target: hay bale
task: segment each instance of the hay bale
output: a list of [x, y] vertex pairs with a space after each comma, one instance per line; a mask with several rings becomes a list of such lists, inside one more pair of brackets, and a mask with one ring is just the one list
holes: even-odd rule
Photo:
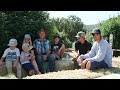
[[[66, 52], [65, 52], [61, 60], [59, 60], [55, 61], [55, 68], [56, 66], [55, 71], [68, 70], [74, 70], [75, 69], [74, 64], [74, 62], [72, 60], [73, 56], [73, 52], [69, 52], [70, 51]], [[72, 55], [70, 54], [72, 53]]]
[[13, 74], [6, 74], [8, 75], [1, 76], [0, 79], [17, 79], [19, 78], [15, 78], [17, 77]]
[[55, 71], [68, 70], [74, 70], [74, 63], [70, 60], [59, 60], [55, 61], [55, 68], [56, 66]]
[[[0, 66], [0, 76], [3, 76], [8, 75], [7, 68], [5, 64], [1, 65]], [[22, 68], [21, 67], [22, 73], [21, 77], [22, 75], [22, 78], [28, 75], [24, 69]], [[13, 73], [15, 74], [16, 77], [16, 71], [17, 70], [13, 69]]]
[[7, 69], [5, 65], [0, 65], [0, 76], [8, 75], [7, 74]]

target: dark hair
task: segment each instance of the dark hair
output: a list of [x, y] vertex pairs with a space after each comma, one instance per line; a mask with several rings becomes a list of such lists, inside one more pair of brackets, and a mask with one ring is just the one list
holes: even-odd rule
[[55, 35], [54, 38], [55, 40], [55, 38], [59, 38], [60, 40], [60, 36], [59, 35]]
[[60, 36], [59, 35], [55, 35], [53, 38], [52, 42], [56, 41], [55, 40], [55, 38], [59, 38], [59, 43], [63, 43], [63, 41], [62, 41]]

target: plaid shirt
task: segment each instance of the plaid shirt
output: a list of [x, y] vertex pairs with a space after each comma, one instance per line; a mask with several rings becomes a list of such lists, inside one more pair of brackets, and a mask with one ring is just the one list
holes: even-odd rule
[[33, 47], [37, 49], [39, 51], [36, 51], [38, 55], [39, 54], [46, 54], [48, 51], [50, 47], [49, 44], [49, 40], [43, 39], [45, 40], [36, 39], [33, 44]]

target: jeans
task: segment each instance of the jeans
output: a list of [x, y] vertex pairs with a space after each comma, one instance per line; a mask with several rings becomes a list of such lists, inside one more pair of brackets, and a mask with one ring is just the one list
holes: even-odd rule
[[43, 62], [49, 62], [49, 71], [51, 72], [55, 71], [55, 59], [50, 53], [48, 56], [46, 61], [43, 61], [43, 55], [39, 55], [41, 54], [37, 55], [37, 57], [36, 61], [38, 65], [38, 67], [42, 74], [43, 72], [44, 74]]

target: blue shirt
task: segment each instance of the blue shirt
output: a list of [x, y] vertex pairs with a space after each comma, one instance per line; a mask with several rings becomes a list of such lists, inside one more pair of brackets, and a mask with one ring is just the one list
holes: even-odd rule
[[107, 67], [112, 67], [112, 50], [109, 44], [106, 40], [102, 39], [101, 40], [99, 43], [97, 42], [94, 43], [90, 52], [84, 55], [81, 55], [80, 57], [89, 61], [92, 61], [90, 60], [99, 62], [103, 61], [109, 66]]
[[48, 51], [50, 47], [49, 44], [49, 40], [43, 39], [45, 40], [37, 39], [33, 42], [33, 47], [37, 49], [39, 51], [36, 51], [38, 55], [39, 54], [46, 54]]

